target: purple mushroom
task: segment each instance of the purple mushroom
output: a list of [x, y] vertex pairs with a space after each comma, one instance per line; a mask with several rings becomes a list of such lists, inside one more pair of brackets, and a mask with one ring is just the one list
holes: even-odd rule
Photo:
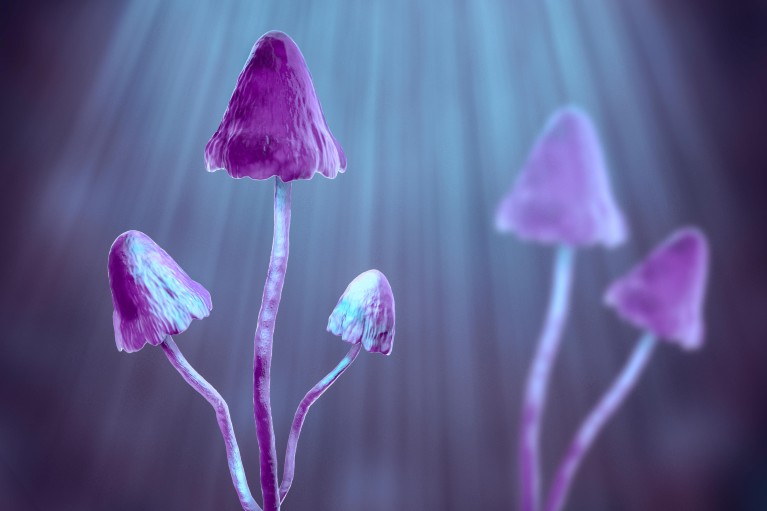
[[702, 313], [709, 263], [709, 248], [705, 235], [697, 228], [684, 228], [675, 232], [629, 273], [612, 284], [605, 295], [606, 304], [613, 307], [621, 317], [645, 332], [620, 374], [580, 426], [559, 466], [549, 493], [546, 511], [558, 511], [563, 507], [577, 469], [597, 435], [621, 405], [637, 382], [659, 339], [675, 344], [686, 350], [696, 350], [702, 345], [704, 332]]
[[202, 285], [192, 280], [166, 252], [144, 233], [137, 231], [127, 231], [116, 238], [110, 249], [108, 260], [108, 272], [114, 308], [113, 319], [117, 347], [119, 351], [134, 352], [149, 344], [155, 346], [160, 345], [171, 363], [187, 382], [213, 406], [224, 441], [231, 477], [243, 509], [247, 511], [260, 511], [249, 490], [227, 403], [211, 384], [206, 381], [184, 358], [171, 336], [185, 331], [193, 320], [207, 317], [212, 307], [210, 294]]
[[316, 172], [330, 179], [345, 171], [346, 159], [342, 149], [329, 130], [304, 59], [293, 39], [281, 32], [273, 31], [265, 34], [256, 42], [238, 80], [226, 111], [218, 129], [205, 147], [206, 168], [210, 171], [224, 169], [234, 178], [248, 177], [259, 180], [275, 177], [274, 210], [274, 236], [270, 260], [254, 342], [254, 413], [260, 452], [261, 482], [265, 511], [279, 509], [276, 448], [270, 402], [270, 374], [273, 334], [288, 260], [291, 196], [291, 181], [298, 179], [311, 179]]
[[510, 191], [499, 205], [496, 216], [496, 228], [502, 232], [513, 232], [523, 240], [558, 245], [548, 312], [527, 380], [522, 415], [519, 457], [521, 489], [520, 498], [522, 511], [536, 511], [539, 506], [539, 436], [549, 377], [558, 349], [568, 310], [574, 258], [573, 248], [600, 245], [613, 247], [623, 242], [626, 236], [625, 223], [611, 192], [605, 161], [595, 126], [586, 113], [575, 107], [569, 106], [556, 111], [550, 118]]
[[346, 370], [356, 358], [364, 346], [365, 351], [387, 355], [391, 353], [395, 331], [395, 308], [394, 297], [389, 283], [384, 274], [377, 270], [368, 270], [355, 278], [348, 286], [342, 295], [328, 320], [327, 331], [352, 344], [350, 350], [340, 363], [308, 392], [299, 405], [293, 421], [286, 451], [284, 471], [280, 491], [281, 501], [285, 499], [294, 478], [296, 450], [300, 434], [307, 412], [312, 405]]

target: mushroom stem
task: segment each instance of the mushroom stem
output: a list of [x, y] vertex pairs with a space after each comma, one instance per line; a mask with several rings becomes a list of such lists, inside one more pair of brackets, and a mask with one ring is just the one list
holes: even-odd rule
[[251, 494], [247, 481], [232, 423], [227, 403], [214, 387], [201, 376], [189, 363], [181, 353], [171, 337], [167, 335], [161, 346], [170, 362], [188, 384], [210, 403], [215, 411], [218, 424], [224, 440], [228, 464], [232, 480], [244, 511], [261, 511]]
[[626, 364], [610, 388], [602, 397], [596, 406], [582, 423], [572, 440], [566, 453], [561, 461], [550, 489], [546, 506], [546, 511], [559, 511], [564, 505], [576, 472], [594, 440], [606, 423], [612, 417], [636, 384], [657, 343], [655, 336], [648, 332], [642, 336]]
[[295, 460], [298, 441], [307, 412], [312, 405], [350, 366], [359, 354], [362, 347], [361, 342], [352, 345], [349, 351], [336, 367], [321, 380], [308, 392], [300, 403], [296, 411], [287, 445], [283, 475], [280, 491], [280, 502], [283, 502], [291, 486], [294, 477], [295, 467]]
[[287, 267], [289, 248], [289, 235], [291, 212], [291, 183], [282, 181], [279, 177], [275, 177], [274, 208], [274, 235], [267, 277], [263, 292], [254, 341], [254, 413], [260, 456], [261, 477], [264, 511], [274, 511], [279, 509], [279, 494], [277, 472], [277, 459], [275, 439], [270, 400], [270, 375], [274, 329]]
[[520, 432], [519, 459], [520, 481], [520, 511], [537, 511], [539, 507], [540, 471], [539, 437], [549, 378], [559, 347], [562, 332], [568, 311], [574, 259], [573, 248], [561, 245], [557, 250], [550, 298], [547, 315], [529, 373], [527, 377]]

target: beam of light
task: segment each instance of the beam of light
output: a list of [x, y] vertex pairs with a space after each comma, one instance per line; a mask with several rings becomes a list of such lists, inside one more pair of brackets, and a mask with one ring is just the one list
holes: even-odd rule
[[[631, 334], [601, 308], [603, 287], [676, 225], [695, 222], [709, 231], [715, 252], [734, 238], [727, 227], [741, 218], [707, 129], [675, 43], [675, 30], [652, 3], [519, 1], [467, 2], [352, 1], [210, 2], [123, 0], [89, 88], [75, 95], [82, 100], [63, 151], [37, 191], [18, 211], [26, 226], [7, 275], [7, 314], [17, 315], [9, 336], [36, 345], [34, 357], [18, 342], [6, 364], [27, 367], [29, 385], [61, 406], [50, 409], [35, 430], [45, 440], [38, 448], [61, 453], [45, 468], [29, 467], [25, 473], [52, 484], [74, 458], [82, 463], [81, 476], [64, 475], [55, 486], [62, 501], [39, 495], [38, 507], [114, 508], [118, 503], [156, 509], [235, 506], [216, 426], [204, 404], [177, 380], [157, 352], [121, 357], [114, 349], [106, 265], [108, 246], [118, 233], [136, 228], [149, 234], [212, 292], [214, 312], [177, 339], [187, 357], [228, 399], [251, 482], [259, 480], [250, 398], [251, 344], [271, 239], [271, 183], [234, 180], [204, 171], [203, 146], [216, 127], [253, 42], [268, 29], [284, 30], [301, 46], [330, 126], [349, 156], [348, 171], [333, 181], [317, 178], [294, 185], [291, 254], [275, 337], [272, 397], [280, 458], [294, 409], [304, 392], [336, 363], [345, 348], [323, 330], [344, 284], [363, 270], [376, 267], [388, 275], [398, 303], [397, 347], [389, 361], [366, 356], [316, 405], [304, 428], [297, 476], [288, 501], [291, 509], [502, 509], [515, 502], [514, 451], [522, 382], [545, 303], [551, 254], [493, 231], [493, 212], [550, 112], [564, 103], [578, 103], [592, 114], [604, 142], [614, 190], [627, 215], [631, 234], [629, 246], [614, 254], [592, 252], [579, 257], [571, 325], [553, 386], [544, 463], [546, 477], [580, 415], [616, 371], [630, 346]], [[636, 423], [619, 422], [583, 468], [584, 487], [573, 492], [572, 508], [615, 509], [623, 501], [649, 509], [644, 487], [657, 487], [648, 458], [633, 459], [651, 440], [646, 424], [684, 398], [670, 362], [648, 378], [631, 407]], [[56, 98], [49, 97], [30, 113], [30, 122], [43, 123]], [[728, 308], [709, 310], [715, 324]]]

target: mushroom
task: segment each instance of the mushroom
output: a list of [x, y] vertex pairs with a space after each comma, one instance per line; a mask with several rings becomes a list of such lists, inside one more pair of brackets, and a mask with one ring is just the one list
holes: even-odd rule
[[519, 460], [522, 511], [538, 510], [539, 492], [539, 436], [549, 377], [559, 346], [561, 335], [568, 311], [574, 259], [574, 248], [600, 244], [612, 248], [626, 239], [625, 223], [612, 195], [604, 157], [595, 126], [585, 112], [569, 105], [554, 112], [534, 146], [522, 170], [510, 191], [498, 206], [495, 225], [500, 232], [513, 232], [523, 240], [558, 245], [547, 315], [527, 380], [522, 415]]
[[204, 149], [207, 171], [225, 169], [233, 179], [247, 177], [258, 180], [275, 177], [274, 210], [274, 236], [269, 266], [254, 341], [254, 414], [260, 452], [261, 482], [265, 511], [272, 511], [279, 508], [276, 452], [270, 401], [270, 375], [273, 335], [288, 259], [291, 197], [291, 181], [298, 179], [311, 179], [316, 172], [330, 179], [346, 169], [346, 159], [342, 149], [329, 130], [304, 59], [299, 49], [292, 39], [282, 32], [272, 31], [265, 34], [256, 42], [240, 75], [219, 127]]
[[307, 412], [312, 405], [348, 368], [357, 357], [362, 348], [371, 353], [380, 353], [387, 356], [391, 353], [395, 330], [395, 308], [394, 297], [389, 283], [384, 274], [374, 269], [360, 274], [350, 283], [342, 295], [328, 320], [327, 331], [352, 344], [350, 350], [338, 365], [312, 388], [305, 396], [297, 408], [291, 428], [286, 451], [284, 471], [280, 491], [281, 503], [285, 499], [294, 478], [296, 450], [300, 434]]
[[224, 441], [230, 474], [243, 509], [247, 511], [260, 511], [249, 490], [227, 403], [214, 387], [195, 370], [183, 356], [171, 336], [185, 331], [193, 320], [207, 317], [212, 307], [210, 294], [202, 285], [191, 279], [171, 257], [148, 236], [142, 232], [131, 230], [119, 235], [110, 248], [108, 259], [108, 272], [114, 309], [113, 322], [118, 351], [135, 352], [147, 345], [161, 346], [170, 362], [186, 381], [213, 406]]
[[702, 311], [709, 265], [709, 247], [705, 236], [699, 229], [687, 227], [674, 232], [641, 263], [609, 287], [605, 296], [606, 304], [615, 309], [619, 316], [644, 331], [637, 345], [616, 380], [581, 424], [560, 464], [550, 489], [546, 511], [559, 511], [565, 502], [576, 471], [599, 432], [622, 404], [637, 382], [659, 339], [663, 339], [686, 350], [696, 350], [702, 346], [704, 331]]

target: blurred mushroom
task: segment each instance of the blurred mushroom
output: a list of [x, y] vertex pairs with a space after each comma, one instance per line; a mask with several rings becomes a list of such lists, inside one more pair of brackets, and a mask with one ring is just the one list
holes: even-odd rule
[[286, 451], [284, 471], [280, 491], [281, 502], [285, 499], [294, 478], [296, 450], [300, 434], [307, 412], [312, 405], [346, 370], [356, 358], [364, 346], [365, 351], [387, 355], [391, 353], [395, 331], [395, 308], [394, 297], [389, 283], [384, 274], [377, 270], [368, 270], [355, 278], [348, 286], [342, 295], [328, 320], [327, 331], [352, 344], [350, 350], [340, 363], [308, 392], [299, 405], [293, 421]]
[[227, 404], [221, 395], [184, 358], [171, 336], [185, 331], [193, 320], [207, 317], [212, 307], [210, 294], [202, 285], [192, 280], [168, 254], [144, 233], [137, 231], [127, 231], [116, 238], [110, 249], [108, 260], [108, 272], [114, 309], [113, 321], [117, 346], [119, 351], [136, 352], [148, 344], [155, 346], [160, 345], [171, 363], [189, 385], [204, 397], [214, 408], [218, 424], [224, 439], [230, 474], [243, 509], [247, 511], [260, 511], [249, 490]]
[[330, 179], [346, 169], [346, 159], [342, 149], [329, 130], [304, 59], [299, 49], [292, 39], [282, 32], [270, 31], [257, 40], [240, 75], [219, 127], [204, 149], [207, 171], [224, 169], [234, 178], [248, 177], [259, 180], [275, 177], [274, 211], [274, 236], [271, 255], [254, 342], [254, 413], [260, 452], [261, 482], [265, 511], [272, 511], [279, 508], [276, 451], [270, 402], [270, 375], [273, 335], [288, 259], [291, 201], [291, 181], [298, 179], [311, 179], [316, 172]]
[[603, 154], [596, 129], [587, 114], [578, 108], [569, 105], [554, 112], [537, 141], [514, 185], [499, 205], [496, 216], [496, 228], [502, 232], [513, 232], [524, 240], [558, 245], [547, 315], [527, 380], [522, 415], [519, 460], [521, 488], [521, 511], [536, 511], [539, 503], [539, 436], [549, 377], [558, 349], [568, 310], [574, 259], [574, 248], [602, 245], [613, 248], [626, 238], [625, 223], [612, 195]]
[[702, 345], [704, 333], [702, 309], [708, 272], [709, 258], [708, 242], [703, 232], [696, 228], [689, 227], [675, 231], [639, 265], [610, 286], [605, 296], [605, 303], [614, 308], [621, 317], [639, 328], [647, 330], [655, 336], [677, 344], [685, 350], [696, 350]]
[[644, 331], [639, 342], [620, 374], [580, 426], [560, 464], [551, 487], [545, 511], [559, 511], [564, 505], [577, 469], [597, 435], [621, 405], [636, 384], [654, 349], [659, 338], [688, 350], [698, 349], [702, 345], [704, 328], [702, 310], [709, 266], [709, 248], [705, 235], [697, 228], [684, 228], [673, 233], [640, 264], [610, 286], [605, 296], [606, 304], [614, 308], [621, 317]]

